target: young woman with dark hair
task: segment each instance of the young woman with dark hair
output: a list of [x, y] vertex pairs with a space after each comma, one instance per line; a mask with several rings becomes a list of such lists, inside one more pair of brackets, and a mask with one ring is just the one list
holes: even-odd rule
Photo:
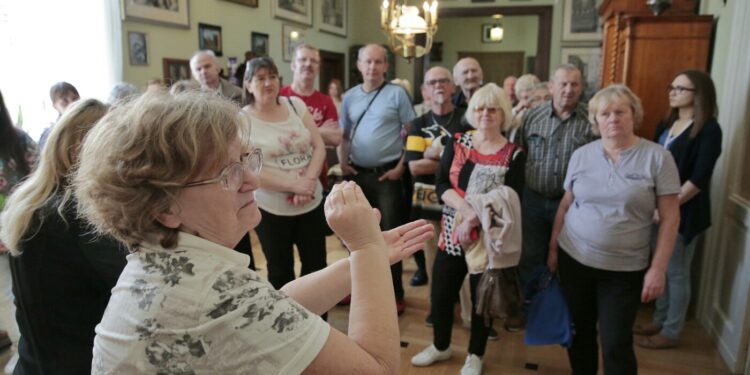
[[680, 227], [673, 254], [669, 261], [665, 293], [656, 302], [656, 308], [652, 323], [634, 327], [634, 332], [647, 336], [637, 343], [643, 347], [651, 349], [663, 349], [677, 346], [685, 321], [690, 298], [690, 270], [696, 242], [695, 238], [711, 225], [710, 189], [710, 181], [717, 160], [721, 152], [722, 138], [722, 131], [716, 119], [718, 112], [715, 87], [709, 75], [703, 72], [694, 70], [686, 70], [677, 74], [669, 88], [670, 111], [666, 120], [659, 125], [656, 132], [655, 141], [667, 148], [675, 159], [679, 172], [681, 187], [679, 198], [681, 217]]

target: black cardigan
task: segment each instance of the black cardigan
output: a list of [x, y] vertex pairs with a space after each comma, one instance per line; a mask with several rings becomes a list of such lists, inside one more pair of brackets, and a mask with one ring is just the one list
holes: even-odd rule
[[[57, 206], [60, 196], [54, 197], [35, 213], [28, 235], [19, 246], [23, 251], [20, 255], [11, 257], [10, 262], [13, 280], [13, 287], [17, 308], [17, 319], [21, 335], [18, 351], [20, 357], [14, 374], [87, 374], [91, 372], [94, 329], [101, 319], [110, 297], [111, 291], [125, 265], [127, 252], [114, 240], [106, 237], [96, 238], [89, 233], [91, 229], [76, 216], [75, 201], [69, 201], [64, 210], [65, 221], [58, 215]], [[44, 221], [39, 228], [40, 217]]]
[[[689, 180], [700, 189], [699, 193], [680, 207], [681, 219], [679, 231], [686, 245], [690, 243], [693, 239], [711, 225], [710, 186], [710, 182], [716, 162], [722, 150], [722, 131], [716, 119], [712, 118], [706, 122], [703, 128], [694, 138], [689, 138], [693, 125], [684, 130], [670, 145], [670, 150], [678, 167], [681, 184]], [[654, 139], [657, 143], [663, 132], [669, 129], [664, 121], [657, 128]]]

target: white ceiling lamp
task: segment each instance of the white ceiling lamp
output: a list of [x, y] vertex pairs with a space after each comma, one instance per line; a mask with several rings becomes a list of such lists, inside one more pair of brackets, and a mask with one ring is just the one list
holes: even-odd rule
[[[433, 37], [437, 30], [437, 16], [438, 0], [429, 1], [424, 1], [422, 8], [422, 16], [417, 6], [406, 5], [406, 0], [384, 0], [381, 7], [381, 25], [388, 38], [394, 52], [409, 60], [423, 56], [430, 52]], [[420, 34], [425, 34], [425, 41], [423, 45], [417, 43], [416, 36]]]

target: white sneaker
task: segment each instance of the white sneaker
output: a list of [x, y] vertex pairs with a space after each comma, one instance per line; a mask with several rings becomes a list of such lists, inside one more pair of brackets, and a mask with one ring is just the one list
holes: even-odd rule
[[464, 365], [461, 370], [461, 375], [481, 375], [482, 371], [482, 359], [476, 355], [472, 354], [469, 354], [466, 359]]
[[439, 351], [434, 345], [430, 345], [430, 346], [424, 349], [423, 351], [412, 357], [411, 361], [412, 365], [417, 366], [428, 366], [434, 363], [434, 362], [446, 360], [450, 358], [452, 354], [450, 347], [443, 351]]
[[16, 351], [6, 364], [4, 368], [4, 373], [8, 375], [13, 374], [15, 368], [18, 361], [19, 357], [17, 352]]

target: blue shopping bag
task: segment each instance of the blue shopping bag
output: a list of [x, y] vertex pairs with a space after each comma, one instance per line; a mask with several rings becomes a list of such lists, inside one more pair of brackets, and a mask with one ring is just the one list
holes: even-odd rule
[[552, 274], [545, 264], [536, 268], [533, 273], [535, 277], [526, 287], [525, 292], [526, 300], [530, 302], [525, 329], [525, 344], [530, 345], [550, 345], [559, 344], [566, 348], [572, 346], [573, 335], [572, 320], [568, 306], [560, 286], [559, 276]]

